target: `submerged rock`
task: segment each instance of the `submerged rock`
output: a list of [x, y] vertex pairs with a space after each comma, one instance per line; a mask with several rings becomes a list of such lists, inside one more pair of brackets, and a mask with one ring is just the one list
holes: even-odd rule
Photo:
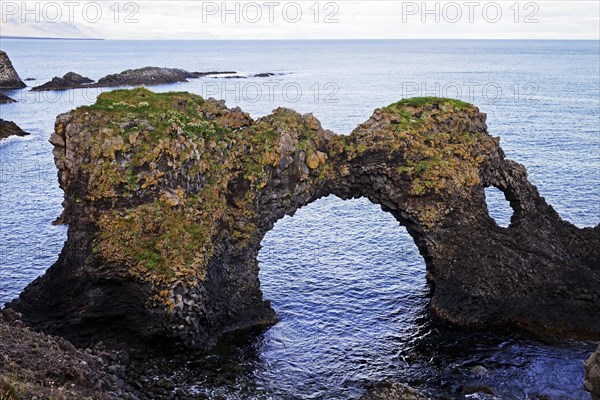
[[11, 136], [25, 136], [30, 134], [21, 129], [17, 124], [11, 121], [7, 121], [0, 118], [0, 140], [7, 138]]
[[20, 89], [26, 87], [26, 84], [23, 82], [14, 68], [6, 52], [0, 50], [0, 89]]
[[[366, 197], [394, 216], [410, 232], [423, 257], [428, 278], [434, 284], [431, 307], [438, 316], [455, 324], [485, 326], [509, 325], [545, 335], [600, 337], [600, 227], [580, 229], [562, 220], [528, 180], [524, 166], [505, 158], [498, 139], [487, 134], [486, 117], [475, 106], [455, 100], [431, 98], [408, 99], [375, 111], [372, 117], [346, 137], [323, 130], [317, 118], [281, 108], [256, 121], [238, 108], [227, 109], [222, 102], [184, 93], [153, 93], [143, 88], [100, 94], [96, 104], [58, 116], [51, 140], [61, 188], [65, 191], [63, 219], [69, 226], [68, 240], [57, 262], [42, 276], [29, 285], [11, 306], [22, 313], [25, 322], [84, 344], [112, 337], [133, 346], [153, 342], [208, 350], [222, 334], [275, 323], [276, 315], [259, 288], [257, 257], [263, 237], [279, 219], [320, 198], [333, 194], [343, 199]], [[509, 228], [499, 227], [487, 212], [484, 189], [492, 185], [504, 192], [514, 211]]]
[[360, 400], [427, 400], [430, 398], [411, 387], [395, 382], [388, 381], [377, 384], [374, 388], [369, 390], [366, 394], [361, 397]]
[[210, 76], [219, 75], [228, 75], [237, 74], [237, 72], [235, 71], [212, 71], [208, 72], [193, 72], [194, 77], [198, 78]]
[[593, 400], [600, 400], [600, 344], [598, 348], [590, 357], [584, 364], [586, 373], [584, 385], [585, 387], [592, 395]]

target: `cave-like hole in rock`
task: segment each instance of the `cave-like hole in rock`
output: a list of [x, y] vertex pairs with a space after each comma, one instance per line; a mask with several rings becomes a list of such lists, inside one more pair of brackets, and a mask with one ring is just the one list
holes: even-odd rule
[[294, 216], [280, 219], [263, 240], [259, 256], [261, 285], [265, 299], [270, 299], [281, 321], [265, 333], [260, 358], [269, 366], [264, 377], [273, 392], [283, 391], [305, 398], [349, 398], [358, 392], [366, 380], [371, 382], [395, 377], [402, 364], [400, 354], [414, 343], [428, 318], [429, 290], [425, 276], [425, 263], [411, 237], [394, 217], [366, 199], [344, 201], [334, 196], [329, 196], [297, 211]]
[[511, 218], [514, 212], [502, 191], [494, 187], [489, 187], [485, 189], [485, 196], [487, 205], [488, 213], [500, 227], [508, 227], [511, 222]]

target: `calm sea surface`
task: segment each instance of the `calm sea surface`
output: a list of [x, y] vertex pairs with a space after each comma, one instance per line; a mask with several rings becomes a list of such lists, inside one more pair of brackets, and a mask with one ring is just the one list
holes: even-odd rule
[[[260, 278], [265, 297], [270, 299], [282, 322], [262, 334], [252, 336], [192, 362], [174, 362], [165, 373], [175, 375], [181, 386], [216, 398], [347, 399], [360, 397], [367, 385], [389, 377], [435, 393], [456, 396], [464, 387], [487, 386], [502, 399], [528, 399], [541, 394], [553, 399], [590, 399], [582, 387], [583, 361], [594, 347], [593, 343], [570, 341], [541, 341], [504, 332], [468, 332], [441, 324], [430, 315], [424, 263], [409, 235], [393, 218], [365, 200], [343, 201], [332, 197], [321, 200], [278, 222], [262, 243]], [[234, 70], [247, 75], [263, 72], [281, 73], [274, 77], [237, 80], [208, 78], [153, 88], [158, 91], [185, 91], [222, 99], [259, 117], [280, 106], [316, 114], [326, 128], [345, 135], [370, 116], [374, 109], [406, 97], [426, 95], [456, 97], [475, 103], [487, 114], [490, 133], [500, 137], [508, 157], [526, 165], [532, 182], [565, 219], [581, 227], [600, 223], [600, 49], [598, 41], [283, 41], [279, 42], [107, 41], [0, 40], [1, 50], [7, 51], [22, 79], [35, 77], [34, 86], [71, 70], [94, 79], [127, 69], [148, 66], [178, 67], [193, 71]], [[33, 135], [0, 142], [0, 304], [11, 299], [55, 261], [66, 238], [66, 228], [50, 225], [60, 213], [63, 194], [59, 187], [48, 140], [57, 114], [94, 102], [97, 92], [81, 90], [35, 94], [26, 90], [6, 92], [20, 102], [0, 107], [1, 118], [14, 121]], [[489, 211], [503, 225], [509, 219], [510, 210], [499, 192], [489, 191]], [[471, 370], [480, 364], [489, 372], [477, 377]]]

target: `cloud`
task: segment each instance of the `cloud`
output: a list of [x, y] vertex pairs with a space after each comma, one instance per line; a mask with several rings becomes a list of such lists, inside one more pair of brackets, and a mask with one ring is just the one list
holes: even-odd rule
[[[109, 39], [420, 39], [600, 39], [600, 3], [596, 1], [577, 1], [577, 8], [570, 2], [544, 1], [395, 1], [372, 0], [306, 1], [190, 1], [186, 0], [113, 2], [109, 1], [84, 1], [68, 10], [61, 1], [13, 2], [2, 0], [2, 34], [8, 35], [8, 28], [15, 30], [14, 22], [6, 23], [7, 17], [23, 25], [20, 30], [33, 32], [56, 31], [75, 34], [77, 29], [88, 36], [90, 31]], [[50, 29], [48, 17], [56, 17], [56, 3], [63, 8], [61, 21], [73, 25], [70, 29], [64, 25], [57, 29]], [[40, 21], [32, 21], [32, 4], [37, 4]], [[29, 14], [22, 6], [28, 4]]]

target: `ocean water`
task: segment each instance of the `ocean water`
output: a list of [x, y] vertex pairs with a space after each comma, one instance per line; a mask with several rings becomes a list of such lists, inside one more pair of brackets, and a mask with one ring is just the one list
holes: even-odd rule
[[[264, 239], [260, 257], [262, 289], [282, 320], [264, 333], [245, 337], [193, 362], [176, 362], [162, 373], [174, 375], [182, 388], [220, 398], [346, 399], [360, 397], [366, 386], [383, 379], [397, 379], [435, 394], [456, 397], [467, 387], [487, 386], [502, 399], [528, 399], [541, 394], [553, 399], [590, 399], [583, 389], [583, 361], [595, 347], [591, 342], [545, 341], [508, 332], [466, 331], [443, 324], [430, 315], [424, 263], [407, 232], [392, 217], [364, 199], [344, 201], [331, 196], [318, 201], [279, 221]], [[237, 70], [249, 79], [203, 79], [152, 88], [157, 91], [186, 91], [226, 100], [228, 106], [239, 106], [257, 118], [280, 106], [315, 114], [326, 128], [345, 135], [370, 116], [373, 110], [406, 97], [430, 95], [460, 98], [474, 103], [487, 113], [490, 133], [499, 137], [508, 157], [526, 165], [532, 181], [563, 218], [581, 227], [600, 224], [600, 49], [598, 41], [276, 41], [272, 42], [120, 41], [49, 41], [1, 39], [0, 48], [7, 51], [22, 78], [35, 78], [34, 86], [71, 70], [94, 79], [127, 69], [148, 66], [180, 67], [191, 71]], [[55, 261], [66, 238], [66, 228], [50, 224], [61, 212], [62, 191], [58, 187], [49, 139], [56, 115], [95, 101], [97, 90], [36, 93], [25, 90], [6, 92], [20, 102], [0, 107], [1, 118], [14, 121], [32, 135], [0, 142], [0, 304], [11, 299]], [[489, 211], [501, 225], [508, 221], [511, 211], [499, 191], [487, 191]], [[479, 377], [470, 370], [480, 364], [489, 372]], [[279, 73], [269, 78], [250, 77], [259, 72]]]

